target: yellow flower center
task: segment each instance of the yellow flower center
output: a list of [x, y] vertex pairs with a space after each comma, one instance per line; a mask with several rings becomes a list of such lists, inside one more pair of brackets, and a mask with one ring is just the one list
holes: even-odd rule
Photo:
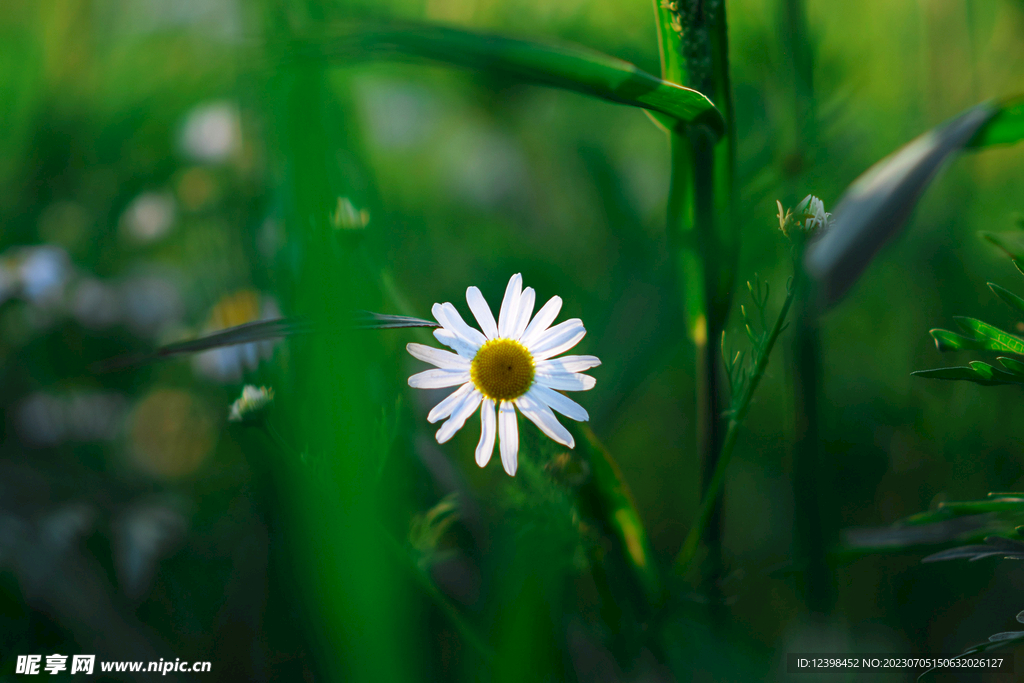
[[496, 401], [516, 399], [526, 393], [532, 384], [535, 372], [532, 356], [525, 346], [512, 339], [503, 338], [490, 340], [483, 344], [472, 361], [470, 371], [472, 383], [487, 397]]

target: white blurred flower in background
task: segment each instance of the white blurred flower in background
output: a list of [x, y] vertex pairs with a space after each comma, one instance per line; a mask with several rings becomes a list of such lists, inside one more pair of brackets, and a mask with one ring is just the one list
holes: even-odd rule
[[15, 411], [15, 425], [23, 443], [33, 447], [53, 447], [66, 442], [92, 442], [113, 440], [120, 433], [128, 405], [127, 399], [119, 393], [111, 392], [79, 390], [58, 394], [38, 392], [29, 395], [20, 402]]
[[79, 280], [70, 296], [69, 306], [70, 312], [77, 322], [87, 329], [96, 330], [106, 329], [120, 322], [122, 318], [121, 302], [117, 287], [92, 277], [87, 277]]
[[172, 273], [155, 272], [151, 269], [143, 269], [120, 280], [106, 281], [93, 277], [82, 277], [77, 280], [69, 294], [67, 305], [69, 314], [82, 326], [91, 330], [100, 330], [123, 324], [136, 335], [143, 338], [155, 339], [179, 325], [184, 314], [185, 306]]
[[36, 306], [50, 306], [62, 300], [65, 287], [72, 273], [70, 260], [65, 250], [57, 246], [44, 244], [35, 246], [20, 246], [11, 248], [0, 257], [0, 303], [12, 297], [19, 297]]
[[125, 210], [121, 218], [121, 226], [122, 234], [130, 240], [142, 244], [155, 242], [166, 236], [173, 227], [176, 216], [176, 207], [173, 195], [166, 192], [144, 192], [134, 199]]
[[165, 275], [149, 270], [141, 270], [136, 274], [132, 275], [121, 281], [118, 287], [118, 295], [121, 302], [123, 322], [136, 335], [146, 338], [156, 338], [179, 323], [184, 314], [185, 306], [178, 287], [170, 275]]
[[186, 116], [182, 129], [180, 140], [181, 147], [186, 156], [195, 161], [214, 164], [226, 162], [241, 149], [241, 127], [239, 111], [234, 103], [227, 101], [214, 101], [197, 105]]

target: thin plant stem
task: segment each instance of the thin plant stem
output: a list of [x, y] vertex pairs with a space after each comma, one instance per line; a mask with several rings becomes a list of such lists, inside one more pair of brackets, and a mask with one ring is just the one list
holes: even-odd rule
[[782, 0], [783, 34], [786, 38], [788, 56], [790, 60], [793, 80], [793, 103], [795, 142], [789, 170], [794, 174], [800, 173], [809, 161], [808, 155], [813, 153], [817, 142], [817, 117], [813, 83], [813, 50], [810, 41], [804, 0]]
[[418, 587], [438, 608], [452, 624], [463, 638], [478, 654], [485, 662], [490, 663], [495, 659], [493, 650], [434, 584], [408, 553], [386, 530], [381, 526], [380, 535], [387, 550], [409, 573]]
[[692, 562], [718, 503], [729, 463], [731, 459], [742, 423], [749, 409], [752, 398], [767, 367], [772, 349], [785, 326], [785, 321], [795, 296], [796, 286], [790, 286], [786, 299], [764, 345], [763, 351], [758, 358], [735, 410], [730, 417], [723, 444], [707, 489], [701, 502], [697, 518], [692, 526], [676, 559], [676, 573], [684, 574]]
[[799, 296], [792, 346], [792, 366], [794, 423], [793, 462], [794, 539], [796, 554], [804, 568], [804, 596], [807, 607], [812, 614], [828, 614], [835, 599], [828, 562], [826, 545], [827, 524], [819, 496], [822, 477], [819, 447], [820, 399], [822, 355], [817, 317], [810, 304], [810, 294], [805, 273], [799, 270], [797, 288]]

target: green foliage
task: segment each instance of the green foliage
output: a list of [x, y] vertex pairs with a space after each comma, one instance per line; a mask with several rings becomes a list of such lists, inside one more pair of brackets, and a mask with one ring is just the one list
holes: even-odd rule
[[[1024, 642], [1024, 630], [1019, 631], [1003, 632], [989, 636], [988, 642], [978, 644], [969, 648], [954, 659], [968, 658], [973, 656], [980, 655], [990, 652], [1003, 651], [1017, 646]], [[919, 675], [917, 681], [922, 680], [939, 669], [931, 668]], [[1019, 612], [1016, 617], [1018, 622], [1024, 623], [1024, 612]]]
[[[957, 334], [947, 330], [935, 329], [930, 331], [939, 352], [970, 350], [1000, 352], [1009, 352], [1024, 358], [1024, 339], [985, 322], [969, 317], [954, 317], [955, 321], [965, 335]], [[931, 379], [968, 381], [988, 386], [1015, 384], [1024, 384], [1024, 362], [1008, 356], [997, 356], [996, 360], [1001, 364], [1002, 368], [980, 361], [972, 361], [966, 366], [917, 371], [911, 374]], [[991, 290], [1005, 303], [1017, 313], [1024, 313], [1024, 299], [994, 283], [987, 283]], [[1014, 263], [1020, 271], [1020, 263], [1014, 258]]]
[[459, 517], [457, 493], [448, 495], [424, 513], [415, 514], [410, 521], [408, 540], [413, 550], [419, 554], [421, 567], [427, 567], [431, 563], [445, 557], [440, 548], [442, 539]]
[[[773, 328], [768, 324], [767, 307], [771, 287], [767, 281], [763, 281], [755, 274], [753, 282], [748, 281], [746, 285], [755, 309], [754, 318], [748, 312], [746, 306], [740, 305], [740, 311], [743, 329], [750, 343], [750, 349], [745, 351], [726, 352], [726, 332], [721, 333], [721, 350], [732, 403], [728, 415], [733, 415], [739, 410], [746, 395], [751, 381], [771, 350]], [[776, 331], [776, 336], [789, 327], [787, 322]], [[792, 282], [786, 288], [791, 290]]]
[[[856, 529], [847, 530], [841, 550], [854, 554], [941, 548], [948, 548], [930, 556], [924, 561], [935, 561], [965, 557], [976, 559], [989, 556], [1005, 556], [1010, 553], [1019, 552], [1022, 547], [1019, 541], [1021, 526], [1024, 522], [1024, 495], [1017, 493], [1003, 493], [993, 492], [984, 500], [940, 502], [934, 509], [912, 515], [889, 527]], [[985, 541], [985, 546], [974, 545]]]

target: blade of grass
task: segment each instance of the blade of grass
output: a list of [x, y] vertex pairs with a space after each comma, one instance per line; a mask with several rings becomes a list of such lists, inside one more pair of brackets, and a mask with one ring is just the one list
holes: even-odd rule
[[705, 95], [695, 90], [656, 77], [625, 61], [579, 46], [521, 39], [454, 28], [411, 23], [382, 25], [360, 24], [338, 26], [317, 35], [306, 35], [291, 44], [291, 57], [326, 64], [342, 60], [348, 65], [360, 60], [414, 58], [474, 69], [526, 82], [569, 90], [613, 102], [639, 107], [668, 117], [684, 124], [702, 124], [721, 136], [725, 131], [725, 119]]
[[656, 608], [662, 601], [662, 587], [659, 572], [642, 519], [620, 469], [610, 453], [587, 425], [573, 428], [585, 438], [578, 440], [584, 448], [590, 462], [593, 485], [591, 489], [596, 500], [596, 506], [604, 522], [613, 532], [621, 547], [622, 553], [649, 606]]
[[92, 372], [100, 373], [131, 368], [184, 354], [201, 352], [211, 349], [317, 332], [329, 332], [344, 329], [392, 329], [426, 327], [435, 328], [441, 326], [435, 322], [407, 316], [374, 313], [367, 311], [356, 311], [350, 320], [341, 324], [316, 326], [308, 320], [300, 318], [282, 318], [246, 323], [224, 329], [206, 336], [163, 346], [150, 353], [130, 354], [100, 361], [89, 367]]

